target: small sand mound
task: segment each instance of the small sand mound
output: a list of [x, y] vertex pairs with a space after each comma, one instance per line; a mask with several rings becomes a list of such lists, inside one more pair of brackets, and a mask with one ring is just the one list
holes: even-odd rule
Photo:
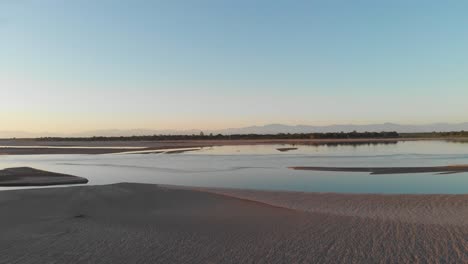
[[468, 172], [468, 165], [452, 165], [448, 166], [444, 166], [422, 167], [328, 167], [306, 166], [301, 166], [289, 167], [290, 169], [297, 170], [325, 171], [350, 172], [368, 172], [371, 174], [397, 174], [420, 173], [431, 173], [431, 172], [443, 174], [451, 173], [455, 173]]
[[0, 186], [6, 187], [21, 186], [38, 186], [57, 185], [80, 184], [84, 184], [89, 181], [85, 178], [63, 174], [45, 171], [32, 168], [28, 167], [19, 167], [15, 168], [8, 168], [0, 171]]

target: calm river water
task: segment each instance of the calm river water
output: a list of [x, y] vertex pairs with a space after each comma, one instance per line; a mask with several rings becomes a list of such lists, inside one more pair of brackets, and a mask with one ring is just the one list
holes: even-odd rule
[[167, 184], [193, 186], [240, 188], [275, 190], [309, 191], [314, 192], [377, 193], [440, 193], [453, 194], [468, 193], [468, 173], [448, 174], [441, 175], [436, 173], [377, 175], [366, 173], [301, 171], [289, 170], [289, 166], [373, 167], [412, 166], [436, 166], [462, 164], [468, 164], [468, 144], [440, 141], [410, 141], [386, 144], [295, 146], [299, 149], [281, 153], [277, 148], [292, 146], [288, 145], [225, 146], [205, 148], [198, 151], [176, 154], [116, 154], [94, 155], [48, 155], [0, 156], [0, 168], [24, 166], [85, 177], [89, 179], [91, 185], [129, 182]]

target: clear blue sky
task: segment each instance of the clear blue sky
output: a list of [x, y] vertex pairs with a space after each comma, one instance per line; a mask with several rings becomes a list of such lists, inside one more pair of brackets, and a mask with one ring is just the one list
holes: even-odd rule
[[65, 132], [113, 128], [185, 129], [194, 128], [209, 129], [271, 123], [299, 124], [372, 123], [392, 122], [405, 123], [458, 122], [468, 121], [468, 1], [373, 1], [257, 1], [249, 0], [225, 1], [75, 0], [0, 0], [0, 130], [15, 130]]

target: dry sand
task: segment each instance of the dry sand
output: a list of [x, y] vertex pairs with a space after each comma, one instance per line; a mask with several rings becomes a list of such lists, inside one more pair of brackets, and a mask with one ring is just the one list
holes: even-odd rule
[[80, 184], [85, 184], [89, 181], [86, 178], [69, 175], [58, 173], [51, 172], [35, 169], [27, 167], [19, 167], [15, 168], [9, 168], [0, 170], [0, 186], [5, 186], [9, 187], [16, 186], [40, 186], [57, 185]]
[[468, 263], [468, 195], [362, 195], [248, 191], [236, 190], [193, 189], [122, 183], [114, 185], [7, 191], [0, 192], [0, 263]]

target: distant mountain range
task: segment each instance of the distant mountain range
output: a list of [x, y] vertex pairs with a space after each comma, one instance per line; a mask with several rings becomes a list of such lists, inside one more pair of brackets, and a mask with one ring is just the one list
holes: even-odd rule
[[391, 123], [360, 125], [354, 125], [352, 124], [344, 125], [314, 126], [308, 125], [301, 125], [291, 126], [279, 124], [273, 124], [262, 126], [255, 126], [240, 128], [225, 129], [222, 132], [226, 134], [243, 134], [252, 133], [263, 134], [286, 133], [308, 133], [315, 132], [319, 133], [328, 132], [350, 132], [354, 131], [361, 132], [367, 132], [396, 131], [401, 133], [422, 132], [431, 132], [436, 131], [436, 132], [459, 131], [463, 130], [468, 131], [468, 122], [463, 123], [454, 124], [444, 123], [438, 123], [422, 125], [403, 125]]
[[[279, 124], [272, 124], [261, 126], [253, 126], [238, 128], [230, 128], [218, 130], [203, 130], [205, 134], [213, 133], [214, 134], [266, 134], [289, 133], [300, 133], [344, 132], [353, 132], [351, 131], [366, 132], [396, 131], [401, 133], [422, 132], [431, 132], [463, 131], [468, 131], [468, 122], [464, 123], [451, 124], [449, 123], [437, 123], [422, 125], [404, 125], [391, 123], [360, 125], [352, 125], [354, 124], [344, 125], [315, 126], [307, 125], [295, 125], [295, 126]], [[125, 136], [156, 135], [163, 134], [168, 135], [199, 134], [202, 130], [198, 129], [184, 130], [158, 130], [142, 129], [124, 130], [112, 129], [110, 130], [102, 130], [88, 131], [79, 133], [67, 134], [47, 133], [49, 132], [37, 133], [32, 133], [21, 131], [0, 131], [0, 138], [24, 138], [43, 137], [47, 136], [54, 137], [80, 137], [103, 136]]]

